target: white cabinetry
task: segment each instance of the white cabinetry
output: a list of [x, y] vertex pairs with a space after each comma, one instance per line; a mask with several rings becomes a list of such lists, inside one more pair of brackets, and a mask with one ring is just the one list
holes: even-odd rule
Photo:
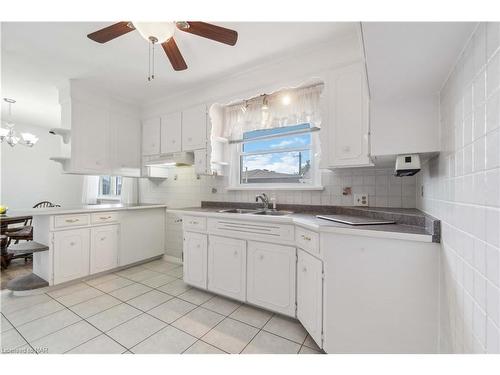
[[207, 132], [207, 112], [205, 104], [187, 109], [182, 112], [182, 151], [191, 151], [206, 148]]
[[65, 172], [79, 174], [117, 174], [125, 176], [138, 176], [139, 172], [140, 158], [138, 137], [140, 136], [139, 108], [115, 98], [107, 93], [89, 87], [85, 84], [77, 80], [71, 80], [69, 84], [59, 89], [59, 101], [61, 105], [61, 125], [64, 130], [71, 133], [71, 144], [64, 148], [71, 148], [64, 154], [70, 154], [70, 158], [64, 161], [63, 167]]
[[83, 229], [75, 229], [59, 231], [53, 234], [54, 268], [54, 285], [86, 276], [89, 274], [89, 239], [90, 231], [87, 227]]
[[323, 252], [325, 273], [324, 312], [324, 350], [329, 353], [438, 353], [438, 341], [438, 270], [440, 249], [439, 244], [414, 241], [322, 233], [321, 240], [321, 249], [329, 249]]
[[156, 155], [160, 153], [160, 136], [161, 132], [160, 129], [161, 125], [160, 118], [154, 118], [143, 121], [142, 128], [142, 155]]
[[295, 303], [296, 302], [295, 293], [296, 251], [294, 247], [252, 241], [248, 241], [247, 296], [248, 303], [249, 302], [289, 316], [295, 316]]
[[180, 112], [170, 114], [166, 115], [161, 118], [161, 146], [160, 148], [161, 154], [176, 152], [182, 151], [182, 113]]
[[109, 130], [107, 113], [104, 107], [94, 106], [78, 100], [73, 100], [71, 107], [72, 111], [71, 122], [72, 131], [71, 160], [72, 166], [76, 171], [83, 172], [98, 173], [109, 168], [108, 155], [109, 150], [107, 146], [109, 141]]
[[111, 164], [114, 169], [131, 168], [140, 169], [140, 144], [138, 140], [140, 136], [140, 122], [136, 119], [116, 111], [111, 111], [109, 120], [110, 126], [110, 137], [112, 146]]
[[215, 236], [209, 236], [208, 261], [208, 290], [221, 294], [240, 301], [245, 301], [246, 293], [246, 241], [242, 240]]
[[194, 286], [205, 289], [207, 288], [207, 235], [198, 233], [188, 232], [184, 232], [183, 258], [184, 262], [183, 273], [183, 277], [185, 282]]
[[118, 267], [118, 225], [107, 225], [105, 226], [100, 226], [91, 228], [90, 266], [90, 273], [93, 274], [109, 270]]
[[372, 165], [369, 154], [369, 98], [364, 65], [360, 62], [331, 72], [328, 80], [329, 86], [326, 100], [328, 109], [324, 125], [321, 132], [321, 139], [323, 154], [321, 162], [323, 168], [366, 166]]
[[302, 250], [298, 248], [297, 253], [298, 258], [297, 265], [297, 317], [313, 339], [321, 348], [322, 344], [322, 319], [323, 315], [322, 311], [323, 307], [323, 262]]

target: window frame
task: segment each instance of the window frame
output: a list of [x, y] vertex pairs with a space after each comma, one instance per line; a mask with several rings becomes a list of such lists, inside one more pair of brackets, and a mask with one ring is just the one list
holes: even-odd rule
[[[295, 135], [293, 130], [287, 133], [280, 135], [275, 134], [268, 137], [264, 136], [256, 140], [249, 139], [248, 141], [243, 141], [236, 143], [230, 144], [231, 151], [230, 186], [225, 190], [259, 190], [263, 189], [268, 190], [321, 190], [325, 189], [321, 185], [321, 174], [319, 168], [319, 161], [313, 156], [317, 153], [319, 146], [319, 142], [316, 135], [315, 128], [311, 128], [307, 133], [311, 135], [310, 147], [297, 147], [274, 149], [270, 149], [262, 151], [248, 152], [243, 152], [243, 145], [247, 143], [269, 139], [277, 139], [286, 138]], [[309, 182], [304, 183], [280, 183], [276, 182], [256, 183], [242, 183], [242, 156], [247, 155], [260, 155], [268, 153], [275, 153], [299, 151], [306, 151], [307, 149], [310, 153], [311, 170]]]
[[[98, 197], [96, 197], [100, 200], [121, 200], [122, 185], [123, 181], [122, 180], [122, 176], [100, 175], [99, 178], [98, 193]], [[103, 194], [103, 177], [110, 177], [110, 191], [114, 191], [116, 193], [116, 188], [118, 180], [119, 178], [121, 181], [120, 186], [120, 194], [107, 194]]]

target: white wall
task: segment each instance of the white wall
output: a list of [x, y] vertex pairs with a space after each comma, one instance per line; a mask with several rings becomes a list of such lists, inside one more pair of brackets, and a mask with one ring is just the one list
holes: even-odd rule
[[61, 152], [61, 138], [48, 134], [48, 128], [17, 124], [15, 128], [16, 132], [31, 132], [40, 138], [37, 144], [31, 148], [19, 145], [12, 148], [4, 143], [1, 147], [1, 204], [7, 206], [11, 209], [20, 209], [29, 208], [40, 201], [47, 200], [64, 206], [81, 204], [83, 176], [62, 174], [60, 165], [48, 159], [52, 156], [59, 156]]
[[441, 317], [441, 350], [462, 353], [500, 353], [500, 145], [500, 23], [479, 24], [473, 36], [468, 42], [455, 67], [440, 94], [440, 106], [441, 154], [429, 162], [418, 176], [418, 191], [423, 185], [424, 196], [417, 198], [418, 207], [442, 220], [442, 294], [444, 302]]

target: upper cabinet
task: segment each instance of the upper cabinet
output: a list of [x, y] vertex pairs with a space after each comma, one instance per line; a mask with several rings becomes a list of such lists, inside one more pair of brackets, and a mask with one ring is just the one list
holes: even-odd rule
[[160, 153], [160, 141], [161, 123], [160, 118], [154, 118], [143, 121], [142, 130], [142, 155], [155, 155]]
[[140, 157], [140, 147], [137, 140], [140, 135], [140, 122], [138, 109], [101, 91], [87, 87], [82, 82], [71, 80], [68, 85], [59, 90], [59, 100], [61, 107], [61, 127], [71, 132], [70, 159], [64, 166], [65, 172], [77, 174], [109, 174], [135, 177], [139, 175]]
[[198, 106], [187, 109], [182, 112], [182, 145], [183, 151], [191, 151], [206, 148], [207, 134], [207, 110], [205, 105]]
[[143, 121], [142, 140], [142, 156], [148, 156], [157, 155], [183, 151], [192, 151], [206, 149], [207, 145], [207, 110], [205, 105], [200, 105], [195, 107], [189, 108], [181, 112], [176, 112], [159, 117], [153, 118]]
[[182, 112], [177, 112], [161, 117], [161, 143], [160, 150], [161, 154], [169, 153], [174, 152], [178, 152], [182, 150]]
[[324, 113], [325, 118], [322, 125], [321, 136], [322, 157], [321, 168], [330, 168], [364, 166], [373, 165], [370, 159], [369, 140], [369, 97], [365, 71], [363, 63], [359, 62], [330, 72], [328, 79], [328, 88], [325, 94], [326, 98]]

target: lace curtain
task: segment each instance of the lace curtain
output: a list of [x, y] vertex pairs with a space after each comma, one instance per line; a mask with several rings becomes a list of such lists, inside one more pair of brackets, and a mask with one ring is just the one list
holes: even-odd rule
[[288, 126], [304, 123], [310, 123], [312, 127], [321, 127], [320, 97], [324, 85], [320, 84], [311, 87], [280, 91], [276, 93], [252, 99], [242, 104], [234, 105], [225, 107], [224, 112], [224, 122], [223, 137], [233, 140], [242, 138], [244, 133], [248, 131]]

